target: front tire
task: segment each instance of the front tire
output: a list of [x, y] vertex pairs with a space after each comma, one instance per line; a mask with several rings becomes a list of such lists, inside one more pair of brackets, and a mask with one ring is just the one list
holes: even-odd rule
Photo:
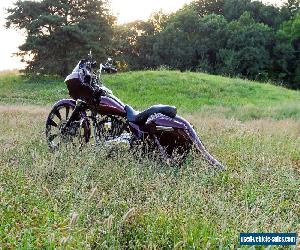
[[51, 150], [55, 150], [59, 149], [63, 145], [69, 145], [71, 144], [77, 147], [81, 147], [81, 146], [89, 141], [90, 137], [90, 129], [89, 122], [85, 116], [84, 113], [80, 113], [76, 119], [71, 122], [70, 126], [66, 127], [65, 126], [67, 122], [75, 108], [76, 104], [74, 100], [68, 101], [59, 103], [54, 106], [50, 112], [47, 119], [46, 124], [46, 139], [49, 146]]

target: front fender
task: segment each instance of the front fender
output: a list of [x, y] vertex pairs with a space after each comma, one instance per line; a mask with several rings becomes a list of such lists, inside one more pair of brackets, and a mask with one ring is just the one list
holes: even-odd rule
[[[63, 100], [59, 100], [58, 102], [53, 105], [52, 110], [54, 110], [60, 107], [65, 106], [69, 106], [75, 108], [76, 106], [76, 101], [73, 99], [61, 99]], [[87, 116], [87, 115], [85, 111], [81, 111], [81, 113], [80, 111], [81, 117], [86, 118]]]
[[55, 109], [59, 107], [67, 105], [71, 106], [75, 108], [76, 104], [76, 101], [73, 99], [64, 99], [60, 100], [53, 105], [52, 109]]

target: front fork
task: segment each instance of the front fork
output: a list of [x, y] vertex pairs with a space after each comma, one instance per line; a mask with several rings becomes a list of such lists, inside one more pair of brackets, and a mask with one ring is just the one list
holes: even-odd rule
[[[82, 125], [82, 118], [84, 118], [85, 117], [81, 117], [81, 112], [85, 112], [87, 106], [86, 102], [83, 101], [79, 99], [76, 101], [76, 105], [68, 120], [66, 122], [61, 128], [61, 133], [62, 135], [66, 135], [70, 133], [69, 127], [70, 128], [73, 121], [79, 120], [80, 124], [81, 127]], [[88, 141], [89, 139], [89, 135], [84, 135], [86, 136], [85, 140]], [[77, 118], [80, 117], [80, 119]]]
[[76, 117], [77, 119], [79, 115], [80, 117], [80, 112], [85, 111], [87, 106], [86, 102], [83, 101], [79, 99], [76, 101], [76, 105], [70, 117], [67, 121], [63, 129], [64, 129], [64, 130], [70, 126], [72, 122], [76, 120]]

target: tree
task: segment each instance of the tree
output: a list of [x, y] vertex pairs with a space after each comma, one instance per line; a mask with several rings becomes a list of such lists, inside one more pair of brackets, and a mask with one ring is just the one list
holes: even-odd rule
[[196, 50], [196, 45], [199, 34], [198, 29], [200, 21], [200, 18], [197, 14], [193, 9], [182, 9], [170, 17], [166, 26], [157, 36], [156, 41], [154, 45], [154, 52], [157, 58], [157, 62], [161, 65], [166, 65], [181, 70], [192, 69], [196, 67], [194, 58]]
[[224, 6], [225, 0], [198, 0], [191, 3], [191, 7], [202, 17], [212, 14], [223, 15], [224, 13]]
[[203, 17], [200, 21], [198, 30], [199, 34], [196, 45], [196, 50], [198, 55], [200, 55], [197, 67], [197, 70], [200, 70], [212, 73], [218, 72], [219, 65], [220, 61], [218, 59], [218, 55], [220, 50], [226, 46], [226, 42], [228, 38], [228, 23], [225, 18], [221, 15], [212, 14]]
[[167, 21], [169, 17], [161, 11], [153, 13], [147, 21], [136, 21], [122, 25], [116, 26], [114, 39], [115, 53], [117, 59], [120, 65], [124, 69], [136, 70], [143, 69], [156, 68], [159, 63], [155, 57], [153, 47], [159, 33], [165, 28]]
[[[9, 28], [13, 27], [25, 31], [26, 35], [26, 40], [24, 44], [19, 47], [19, 53], [17, 53], [27, 64], [25, 72], [30, 73], [53, 74], [66, 75], [80, 58], [85, 56], [91, 48], [95, 56], [103, 61], [110, 48], [110, 42], [112, 35], [112, 26], [116, 19], [109, 13], [106, 1], [102, 0], [43, 0], [39, 2], [33, 1], [24, 1], [18, 0], [13, 7], [7, 10], [9, 15], [7, 17], [6, 27]], [[29, 56], [30, 60], [25, 59]]]
[[288, 21], [283, 23], [281, 27], [277, 33], [277, 42], [275, 48], [273, 59], [273, 71], [277, 79], [285, 81], [285, 85], [291, 88], [300, 88], [300, 13]]
[[249, 12], [252, 17], [256, 22], [263, 23], [269, 26], [274, 28], [278, 28], [282, 21], [286, 20], [282, 14], [280, 8], [272, 5], [265, 4], [259, 1], [243, 0], [225, 0], [224, 5], [224, 11], [223, 11], [225, 18], [229, 21], [238, 20], [244, 12]]
[[153, 50], [153, 40], [155, 31], [155, 27], [151, 23], [143, 21], [136, 21], [126, 24], [117, 26], [115, 30], [115, 38], [114, 36], [115, 44], [115, 55], [118, 62], [122, 65], [122, 69], [133, 70], [137, 70], [142, 69], [149, 68], [156, 64], [154, 63]]
[[219, 58], [222, 63], [220, 69], [221, 73], [233, 75], [242, 75], [254, 79], [266, 79], [269, 71], [270, 57], [270, 51], [273, 39], [273, 33], [271, 28], [266, 25], [260, 23], [256, 23], [249, 13], [245, 12], [239, 19], [238, 21], [233, 21], [228, 25], [229, 35], [225, 49], [220, 50]]
[[181, 70], [201, 70], [211, 72], [213, 73], [216, 65], [217, 52], [219, 48], [223, 46], [226, 38], [225, 29], [227, 22], [222, 16], [214, 15], [208, 15], [201, 18], [196, 11], [190, 8], [185, 8], [174, 14], [169, 20], [165, 28], [157, 36], [156, 42], [154, 44], [154, 52], [157, 58], [157, 63]]
[[282, 10], [286, 12], [288, 16], [288, 17], [292, 17], [298, 14], [300, 10], [300, 0], [287, 0], [284, 4], [282, 8]]

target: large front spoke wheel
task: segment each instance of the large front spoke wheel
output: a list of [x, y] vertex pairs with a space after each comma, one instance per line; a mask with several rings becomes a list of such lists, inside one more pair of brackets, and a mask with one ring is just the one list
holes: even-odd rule
[[77, 147], [81, 147], [81, 146], [89, 141], [90, 134], [90, 130], [89, 125], [87, 118], [82, 116], [82, 114], [79, 114], [74, 121], [71, 122], [69, 126], [65, 126], [67, 122], [75, 108], [75, 104], [68, 103], [64, 103], [53, 108], [48, 116], [46, 123], [46, 139], [49, 146], [51, 150], [55, 150], [59, 149], [63, 145], [72, 145]]

